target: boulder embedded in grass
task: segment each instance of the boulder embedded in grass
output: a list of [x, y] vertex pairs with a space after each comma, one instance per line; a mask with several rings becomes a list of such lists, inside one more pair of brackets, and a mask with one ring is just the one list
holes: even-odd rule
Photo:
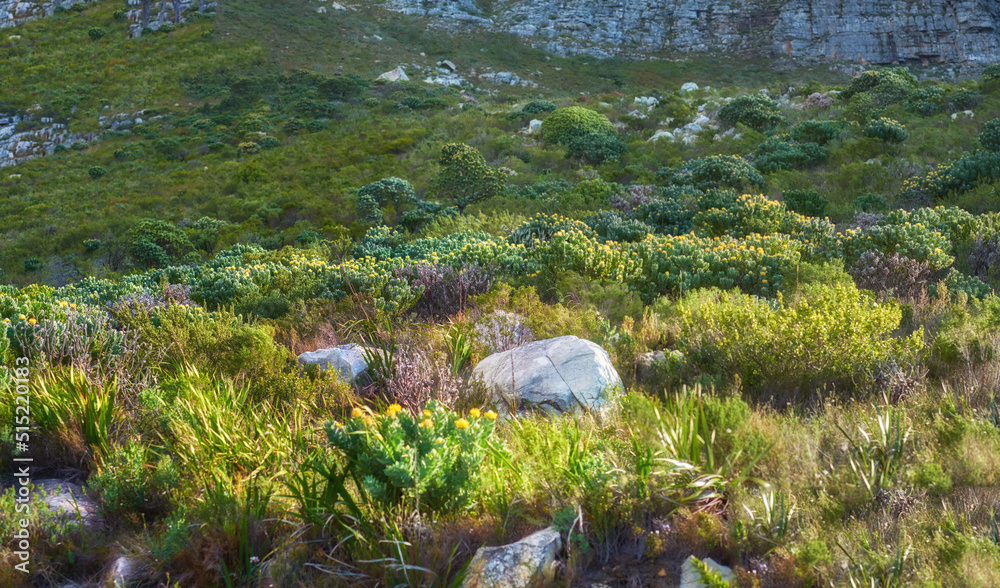
[[470, 564], [462, 588], [523, 588], [547, 586], [552, 585], [555, 575], [556, 557], [562, 546], [560, 533], [550, 526], [511, 544], [495, 547], [483, 547], [478, 550]]
[[551, 413], [562, 413], [582, 409], [602, 412], [612, 405], [612, 395], [621, 393], [622, 382], [606, 351], [595, 343], [572, 336], [565, 336], [530, 343], [505, 351], [491, 355], [480, 362], [474, 370], [474, 377], [482, 380], [501, 410], [522, 412], [538, 409]]
[[363, 354], [365, 349], [355, 344], [348, 344], [330, 348], [301, 353], [298, 359], [301, 365], [318, 365], [321, 371], [332, 369], [336, 371], [342, 380], [352, 383], [356, 383], [359, 377], [368, 371], [368, 365]]

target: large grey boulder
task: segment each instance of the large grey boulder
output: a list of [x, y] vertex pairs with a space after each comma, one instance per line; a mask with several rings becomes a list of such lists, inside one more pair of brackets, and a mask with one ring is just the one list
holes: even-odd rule
[[56, 514], [69, 520], [82, 522], [84, 526], [92, 527], [100, 524], [101, 520], [97, 504], [86, 493], [83, 487], [78, 484], [58, 479], [42, 479], [34, 482], [36, 492], [41, 493], [46, 506]]
[[480, 378], [487, 387], [500, 408], [508, 412], [541, 409], [550, 413], [560, 413], [581, 409], [593, 410], [602, 412], [611, 405], [611, 392], [621, 392], [622, 382], [606, 351], [595, 343], [572, 336], [565, 336], [530, 343], [488, 356], [475, 367], [473, 378]]
[[409, 79], [402, 67], [398, 67], [394, 69], [379, 75], [377, 79], [383, 79], [391, 82], [404, 81], [409, 81]]
[[556, 557], [562, 547], [560, 533], [549, 527], [526, 537], [517, 542], [503, 546], [480, 548], [469, 565], [466, 577], [462, 584], [462, 588], [523, 588], [549, 586], [553, 584], [556, 568]]
[[354, 344], [348, 344], [299, 354], [298, 362], [303, 365], [318, 365], [321, 371], [331, 369], [337, 372], [340, 379], [354, 384], [361, 375], [367, 372], [369, 366], [363, 355], [364, 348]]

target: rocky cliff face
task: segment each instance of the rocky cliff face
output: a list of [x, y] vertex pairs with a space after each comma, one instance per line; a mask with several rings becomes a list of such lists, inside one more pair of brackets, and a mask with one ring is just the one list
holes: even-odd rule
[[561, 54], [585, 53], [600, 56], [639, 54], [652, 51], [704, 52], [719, 51], [755, 56], [787, 56], [807, 61], [848, 61], [877, 64], [901, 63], [983, 65], [1000, 61], [1000, 2], [993, 0], [497, 0], [490, 13], [484, 13], [474, 0], [388, 0], [388, 5], [397, 11], [440, 18], [442, 23], [455, 26], [466, 23], [524, 36], [537, 45]]

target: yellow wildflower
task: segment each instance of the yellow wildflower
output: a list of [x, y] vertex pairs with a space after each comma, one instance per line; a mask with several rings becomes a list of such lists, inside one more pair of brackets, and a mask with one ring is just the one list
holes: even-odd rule
[[469, 426], [469, 422], [463, 418], [459, 419], [455, 421], [455, 426], [460, 429], [464, 429], [468, 427]]
[[479, 409], [477, 408], [472, 408], [469, 412], [471, 417], [476, 418], [480, 417], [481, 414]]
[[33, 325], [37, 323], [36, 319], [34, 318], [30, 318], [28, 321], [29, 323]]
[[421, 427], [431, 429], [429, 428], [433, 428], [433, 422], [429, 419], [425, 419], [418, 425]]
[[424, 409], [423, 412], [423, 416], [428, 417], [430, 417], [432, 413], [430, 410], [426, 409]]
[[438, 444], [442, 444], [444, 443], [444, 439], [441, 437], [439, 437], [435, 439], [435, 443]]
[[488, 411], [483, 414], [487, 418], [494, 420], [497, 418], [497, 413], [491, 410]]
[[351, 413], [351, 417], [354, 418], [358, 418], [363, 416], [364, 412], [359, 407], [355, 407], [352, 411]]

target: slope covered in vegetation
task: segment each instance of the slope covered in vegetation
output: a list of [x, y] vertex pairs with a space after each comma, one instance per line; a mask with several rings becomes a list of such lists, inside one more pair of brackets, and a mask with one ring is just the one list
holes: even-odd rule
[[[664, 55], [643, 62], [556, 57], [498, 35], [444, 37], [417, 20], [365, 5], [319, 11], [320, 3], [223, 2], [216, 12], [128, 39], [123, 3], [108, 0], [8, 29], [0, 40], [0, 113], [21, 117], [16, 130], [43, 133], [53, 121], [90, 140], [65, 143], [0, 172], [0, 212], [3, 216], [0, 356], [2, 469], [16, 472], [15, 379], [29, 373], [32, 475], [85, 485], [96, 519], [52, 514], [34, 497], [30, 576], [16, 570], [15, 518], [0, 518], [0, 584], [56, 585], [106, 578], [109, 562], [127, 556], [137, 585], [449, 585], [460, 582], [477, 547], [511, 542], [550, 524], [562, 535], [557, 580], [572, 585], [674, 585], [689, 555], [731, 566], [740, 586], [990, 586], [1000, 584], [1000, 415], [994, 394], [1000, 383], [1000, 269], [1000, 70], [993, 66], [969, 79], [937, 81], [929, 69], [821, 67], [775, 72], [767, 64]], [[497, 352], [567, 334], [598, 343], [622, 379], [605, 414], [509, 416], [473, 373], [479, 361]], [[349, 343], [365, 346], [370, 376], [353, 384], [297, 362], [298, 353]], [[465, 87], [422, 82], [427, 77], [464, 77]], [[375, 80], [399, 65], [413, 81]], [[15, 510], [16, 490], [0, 495], [4, 513]]]

